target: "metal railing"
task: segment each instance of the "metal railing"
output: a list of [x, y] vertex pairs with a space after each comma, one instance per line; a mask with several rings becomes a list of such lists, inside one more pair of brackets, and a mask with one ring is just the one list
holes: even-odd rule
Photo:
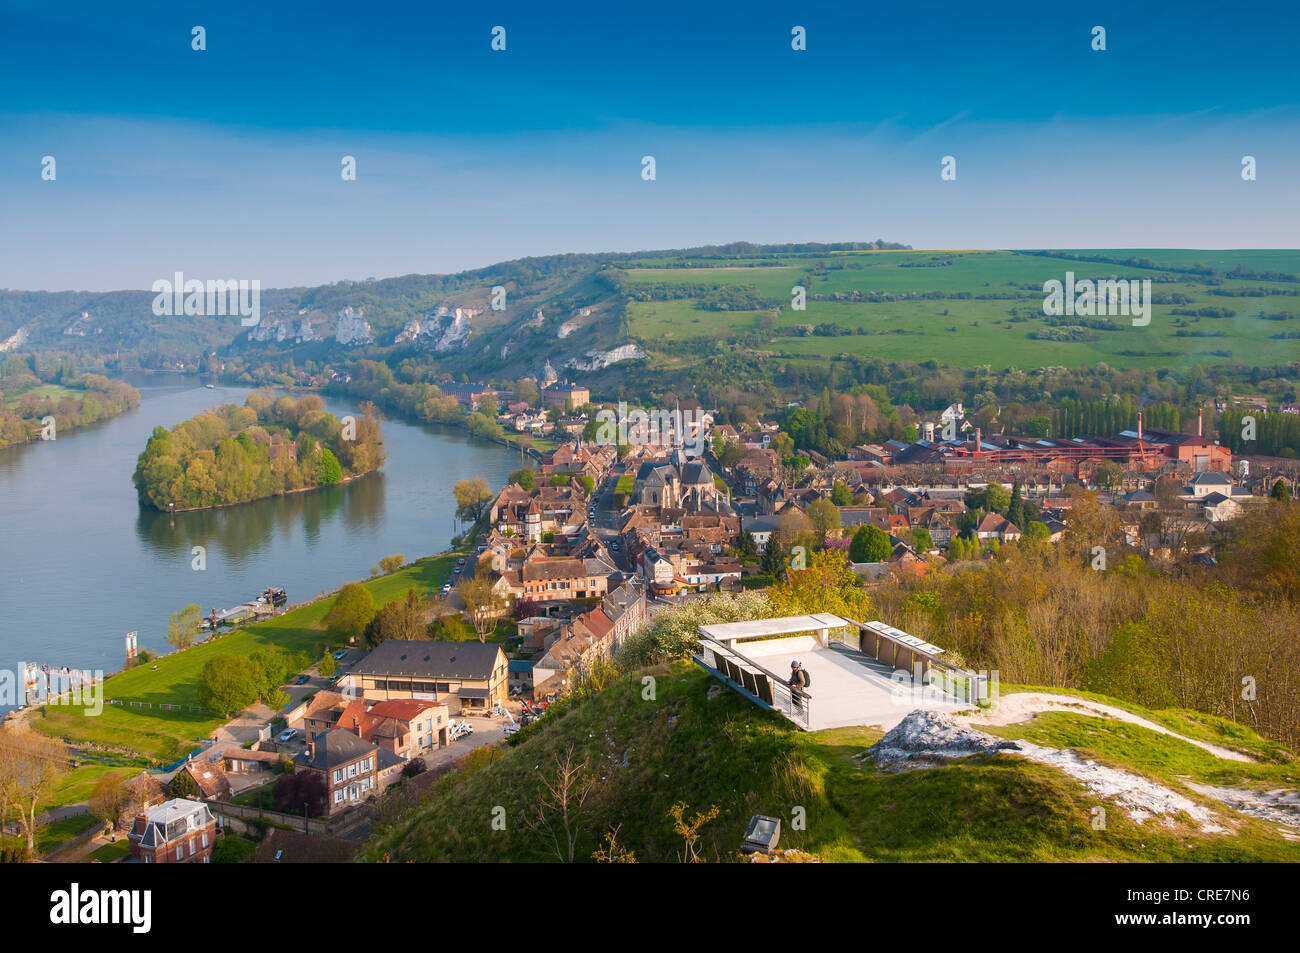
[[797, 701], [789, 682], [734, 649], [702, 638], [700, 652], [693, 657], [697, 663], [732, 688], [761, 706], [776, 711], [804, 729], [809, 728], [811, 717], [811, 697], [801, 693]]
[[[983, 672], [974, 672], [927, 655], [921, 665], [920, 680], [925, 687], [932, 688], [957, 700], [979, 705], [987, 704], [991, 697], [988, 675]], [[857, 632], [850, 634], [849, 630], [841, 629], [833, 632], [829, 641], [837, 642], [851, 651], [876, 658], [869, 653], [862, 653]], [[870, 631], [876, 638], [890, 641], [914, 657], [915, 648], [884, 633], [855, 622], [859, 632], [863, 630]], [[908, 673], [913, 679], [917, 679], [917, 672]]]

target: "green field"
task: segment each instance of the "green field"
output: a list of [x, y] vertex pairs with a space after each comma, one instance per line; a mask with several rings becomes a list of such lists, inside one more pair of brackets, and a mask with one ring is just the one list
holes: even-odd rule
[[[209, 713], [188, 711], [189, 706], [198, 706], [197, 677], [208, 660], [221, 654], [247, 654], [265, 645], [275, 645], [290, 653], [306, 652], [314, 658], [328, 643], [322, 620], [333, 602], [333, 596], [299, 607], [265, 622], [241, 628], [207, 642], [156, 660], [156, 672], [150, 663], [114, 675], [105, 680], [104, 698], [150, 703], [152, 708], [106, 704], [98, 717], [88, 717], [80, 707], [48, 706], [32, 714], [28, 723], [36, 731], [62, 738], [73, 745], [101, 745], [163, 764], [183, 756], [227, 719]], [[455, 562], [455, 553], [422, 559], [396, 572], [364, 582], [379, 606], [401, 597], [412, 587], [423, 593], [441, 580]], [[61, 794], [50, 803], [71, 803], [84, 799], [98, 774], [109, 768], [94, 763], [77, 769], [64, 781]], [[158, 704], [181, 705], [182, 711], [163, 711]]]
[[[1238, 362], [1257, 366], [1300, 359], [1300, 338], [1275, 338], [1277, 334], [1300, 332], [1300, 317], [1267, 321], [1262, 315], [1300, 314], [1300, 281], [1223, 277], [1215, 284], [1179, 270], [1202, 264], [1226, 273], [1239, 265], [1254, 272], [1300, 273], [1300, 251], [1243, 251], [1127, 250], [1120, 252], [1075, 251], [1061, 254], [1147, 258], [1158, 267], [1080, 261], [1003, 251], [844, 252], [817, 256], [783, 256], [781, 266], [635, 267], [625, 270], [632, 290], [660, 283], [750, 288], [759, 295], [782, 303], [773, 323], [771, 312], [701, 310], [695, 298], [630, 302], [629, 321], [632, 336], [644, 341], [660, 365], [673, 363], [671, 342], [703, 338], [730, 340], [743, 336], [752, 347], [796, 358], [823, 358], [844, 355], [872, 356], [891, 361], [934, 361], [951, 366], [1090, 366], [1102, 362], [1117, 368], [1183, 367]], [[1048, 326], [1042, 313], [1044, 281], [1063, 280], [1068, 270], [1079, 278], [1153, 278], [1152, 295], [1183, 296], [1188, 300], [1154, 305], [1149, 325], [1133, 327], [1131, 317], [1114, 316], [1109, 329], [1084, 329], [1093, 340], [1059, 341], [1030, 337]], [[856, 292], [862, 295], [946, 295], [893, 301], [817, 299]], [[834, 336], [799, 336], [798, 325], [837, 325], [851, 333]], [[800, 283], [809, 290], [806, 311], [791, 311], [791, 288]], [[1173, 310], [1231, 309], [1234, 316], [1174, 315]], [[1211, 291], [1263, 288], [1267, 296], [1226, 296]], [[943, 262], [938, 267], [915, 267], [930, 262]]]
[[72, 389], [59, 384], [42, 383], [18, 392], [6, 395], [0, 393], [0, 397], [8, 407], [16, 406], [23, 397], [30, 396], [41, 399], [57, 401], [70, 397], [78, 399], [86, 392], [81, 389]]
[[[727, 691], [708, 697], [715, 680], [686, 662], [655, 670], [655, 698], [643, 696], [642, 671], [615, 682], [590, 700], [562, 705], [512, 746], [442, 779], [420, 807], [376, 832], [362, 859], [393, 861], [522, 861], [556, 859], [550, 837], [529, 825], [539, 799], [539, 773], [571, 747], [600, 780], [581, 812], [577, 860], [588, 860], [604, 834], [617, 826], [619, 843], [642, 861], [674, 861], [683, 846], [667, 815], [674, 802], [685, 802], [689, 815], [717, 806], [720, 815], [701, 829], [700, 854], [704, 860], [735, 860], [746, 825], [755, 813], [789, 818], [801, 807], [807, 828], [784, 827], [780, 846], [799, 848], [831, 861], [1300, 861], [1300, 844], [1283, 836], [1278, 825], [1239, 815], [1183, 786], [1184, 779], [1267, 789], [1294, 785], [1296, 756], [1232, 722], [1183, 711], [1150, 712], [1109, 698], [1098, 698], [1194, 736], [1246, 751], [1261, 760], [1257, 763], [1223, 761], [1184, 741], [1131, 725], [1070, 713], [1054, 713], [995, 730], [1000, 735], [1080, 750], [1088, 757], [1158, 781], [1231, 821], [1232, 834], [1208, 833], [1189, 821], [1139, 823], [1111, 805], [1104, 831], [1091, 826], [1098, 798], [1072, 776], [1014, 755], [983, 755], [901, 773], [881, 770], [859, 756], [882, 735], [878, 730], [854, 727], [809, 733]], [[507, 830], [494, 829], [489, 804], [505, 808]]]

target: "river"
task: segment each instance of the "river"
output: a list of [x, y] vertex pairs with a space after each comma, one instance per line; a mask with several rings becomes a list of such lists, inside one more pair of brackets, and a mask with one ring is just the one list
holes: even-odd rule
[[[109, 421], [59, 436], [56, 440], [0, 450], [0, 667], [13, 672], [19, 661], [113, 672], [123, 666], [125, 633], [137, 630], [140, 648], [164, 652], [168, 615], [190, 603], [221, 608], [248, 601], [269, 585], [286, 587], [291, 604], [302, 602], [351, 580], [366, 578], [382, 556], [400, 553], [411, 559], [446, 549], [455, 532], [453, 484], [480, 475], [495, 489], [521, 464], [518, 454], [498, 444], [471, 439], [461, 430], [387, 419], [383, 425], [388, 460], [383, 470], [350, 483], [226, 508], [170, 515], [141, 509], [130, 476], [154, 426], [170, 427], [218, 403], [242, 402], [250, 389], [237, 387], [206, 388], [191, 378], [153, 376], [129, 380], [142, 393], [139, 407]], [[358, 413], [356, 401], [327, 397], [327, 408], [337, 416]], [[194, 546], [206, 549], [206, 570], [192, 569]]]

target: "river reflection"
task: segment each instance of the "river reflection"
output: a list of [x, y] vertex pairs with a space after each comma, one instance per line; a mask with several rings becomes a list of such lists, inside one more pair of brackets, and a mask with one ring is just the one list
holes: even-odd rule
[[273, 536], [300, 534], [305, 542], [320, 542], [323, 527], [340, 522], [346, 535], [358, 537], [372, 536], [382, 529], [387, 475], [380, 470], [342, 486], [328, 487], [227, 507], [170, 514], [150, 509], [140, 509], [136, 522], [136, 532], [141, 543], [160, 553], [190, 553], [193, 546], [204, 546], [208, 553], [218, 552], [236, 558], [265, 550]]

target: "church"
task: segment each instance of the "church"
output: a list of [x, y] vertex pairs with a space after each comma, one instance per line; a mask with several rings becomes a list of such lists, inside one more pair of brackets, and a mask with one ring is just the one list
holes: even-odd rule
[[726, 506], [724, 492], [717, 487], [711, 470], [703, 460], [687, 460], [679, 447], [672, 452], [669, 462], [649, 461], [642, 463], [638, 470], [634, 487], [634, 501], [640, 505], [679, 509], [692, 512], [705, 510], [719, 511]]

